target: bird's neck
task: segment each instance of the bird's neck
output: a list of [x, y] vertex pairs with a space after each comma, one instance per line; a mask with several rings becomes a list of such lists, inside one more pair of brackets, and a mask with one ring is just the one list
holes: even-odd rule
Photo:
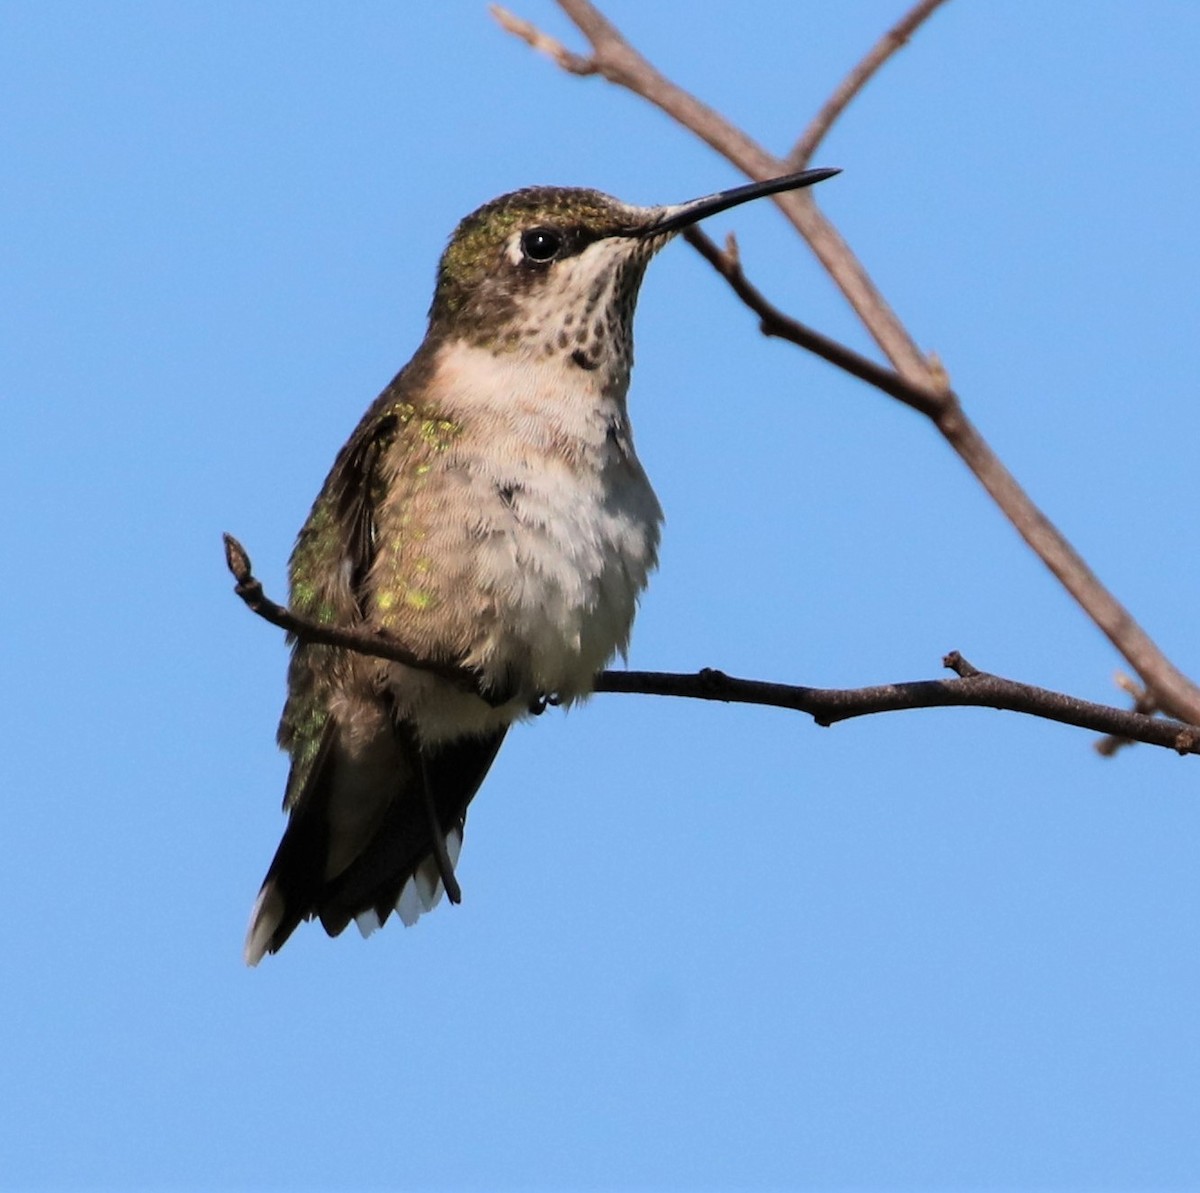
[[586, 368], [563, 352], [497, 351], [461, 340], [447, 339], [436, 348], [431, 373], [431, 395], [437, 410], [472, 430], [476, 443], [493, 442], [498, 450], [509, 450], [515, 442], [528, 451], [563, 457], [576, 464], [604, 465], [616, 440], [627, 441], [626, 397], [629, 379], [628, 367]]

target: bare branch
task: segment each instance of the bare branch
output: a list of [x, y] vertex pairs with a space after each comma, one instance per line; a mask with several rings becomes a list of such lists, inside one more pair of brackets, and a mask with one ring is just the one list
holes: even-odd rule
[[300, 617], [266, 597], [260, 581], [253, 576], [251, 562], [246, 551], [237, 539], [227, 533], [223, 535], [227, 566], [237, 582], [234, 591], [251, 610], [263, 619], [303, 641], [338, 647], [359, 653], [396, 662], [438, 675], [466, 691], [479, 692], [480, 677], [474, 672], [456, 665], [422, 658], [398, 643], [379, 634], [314, 623]]
[[[823, 726], [858, 717], [896, 711], [941, 707], [986, 707], [1012, 711], [1167, 748], [1182, 754], [1200, 753], [1200, 727], [1101, 705], [979, 671], [967, 665], [960, 678], [888, 684], [856, 689], [822, 689], [735, 678], [709, 668], [694, 674], [606, 671], [597, 677], [596, 692], [634, 693], [770, 706], [806, 713]], [[948, 667], [957, 656], [953, 653], [945, 659]]]
[[1200, 723], [1200, 690], [1169, 661], [1124, 607], [1105, 587], [1061, 533], [1037, 507], [966, 416], [953, 390], [915, 385], [784, 314], [746, 279], [734, 242], [722, 251], [702, 232], [693, 228], [686, 236], [760, 320], [760, 328], [765, 335], [785, 339], [811, 351], [928, 416], [1030, 546], [1156, 694], [1151, 704]]
[[[734, 678], [708, 668], [694, 674], [621, 671], [604, 671], [596, 677], [595, 691], [683, 697], [777, 707], [808, 713], [821, 725], [882, 712], [949, 706], [984, 706], [1011, 710], [1185, 753], [1200, 753], [1200, 727], [1096, 704], [978, 671], [957, 652], [951, 652], [942, 662], [960, 677], [954, 680], [921, 681], [845, 690], [823, 689]], [[249, 557], [237, 539], [225, 534], [226, 563], [237, 581], [236, 592], [252, 611], [302, 641], [321, 643], [430, 671], [467, 690], [478, 691], [478, 676], [464, 669], [425, 661], [384, 635], [340, 629], [309, 622], [268, 599], [252, 572]], [[454, 873], [447, 858], [439, 860], [443, 880], [449, 892]]]
[[563, 69], [577, 75], [586, 76], [597, 73], [595, 59], [572, 52], [556, 39], [544, 33], [529, 22], [518, 17], [498, 4], [491, 4], [488, 9], [503, 29], [523, 40], [533, 49], [550, 57]]
[[[588, 0], [559, 0], [560, 6], [588, 40], [594, 52], [589, 61], [603, 77], [647, 99], [697, 135], [753, 179], [763, 180], [786, 173], [786, 165], [715, 111], [659, 73]], [[919, 383], [926, 380], [927, 366], [921, 352], [838, 233], [816, 208], [810, 191], [799, 191], [777, 195], [772, 198], [806, 240], [894, 367], [909, 380]], [[538, 49], [557, 42], [535, 30]], [[531, 36], [521, 36], [532, 45]]]
[[[1115, 678], [1116, 685], [1132, 697], [1134, 711], [1141, 714], [1154, 715], [1161, 711], [1153, 693], [1138, 684], [1128, 676], [1118, 672]], [[1117, 735], [1108, 735], [1095, 743], [1095, 749], [1102, 757], [1113, 757], [1122, 749], [1135, 743], [1131, 739]]]
[[[689, 237], [759, 316], [766, 334], [789, 338], [927, 414], [1027, 542], [1156, 695], [1160, 707], [1177, 716], [1200, 723], [1200, 689], [1173, 665], [1115, 597], [1104, 587], [1076, 551], [1031, 500], [966, 417], [939, 361], [922, 354], [842, 239], [813, 205], [811, 191], [775, 195], [778, 203], [815, 252], [895, 368], [895, 376], [782, 315], [745, 281], [734, 253], [722, 261], [720, 251], [700, 237]], [[771, 155], [721, 115], [662, 76], [588, 0], [558, 0], [561, 7], [592, 45], [591, 65], [606, 78], [651, 101], [755, 179], [786, 173], [791, 165]], [[918, 4], [908, 15], [914, 29], [934, 8]]]
[[1158, 706], [1182, 719], [1200, 723], [1200, 688], [1170, 662], [1132, 615], [1100, 581], [1081, 556], [1033, 502], [958, 406], [937, 420], [938, 428], [1027, 542], [1155, 694]]
[[681, 234], [726, 280], [735, 293], [759, 318], [759, 329], [765, 336], [783, 339], [802, 347], [936, 421], [952, 398], [948, 390], [913, 383], [898, 374], [800, 322], [771, 303], [748, 279], [743, 271], [735, 237], [730, 234], [723, 250], [699, 228], [693, 226]]
[[913, 34], [945, 0], [920, 0], [892, 29], [891, 28], [845, 78], [811, 122], [799, 140], [784, 160], [789, 170], [801, 170], [806, 166], [816, 148], [842, 113], [879, 69], [901, 48], [906, 44]]

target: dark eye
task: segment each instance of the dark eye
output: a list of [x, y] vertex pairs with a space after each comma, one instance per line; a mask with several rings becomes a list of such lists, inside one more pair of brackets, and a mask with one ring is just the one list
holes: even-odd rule
[[528, 260], [539, 263], [547, 262], [557, 256], [562, 247], [563, 239], [559, 232], [551, 228], [539, 227], [525, 231], [521, 238], [521, 248], [524, 255]]

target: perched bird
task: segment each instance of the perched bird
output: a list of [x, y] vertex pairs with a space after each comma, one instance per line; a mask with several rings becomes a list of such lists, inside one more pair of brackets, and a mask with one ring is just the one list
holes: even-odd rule
[[278, 741], [292, 758], [285, 798], [289, 821], [253, 909], [243, 955], [250, 966], [281, 947], [302, 920], [317, 917], [332, 936], [354, 919], [366, 935], [395, 911], [406, 925], [437, 904], [445, 888], [457, 902], [456, 864], [467, 809], [511, 724], [549, 700], [567, 705], [589, 694], [597, 672], [628, 644], [636, 603], [655, 564], [662, 511], [634, 450], [626, 406], [632, 359], [632, 317], [646, 263], [675, 233], [706, 216], [752, 199], [817, 183], [837, 170], [810, 170], [671, 206], [636, 207], [587, 189], [536, 187], [506, 194], [461, 221], [441, 259], [426, 337], [414, 356], [371, 406], [338, 456], [299, 536], [290, 563], [290, 608], [309, 622], [380, 632], [431, 663], [460, 667], [471, 682], [321, 644], [295, 641]]

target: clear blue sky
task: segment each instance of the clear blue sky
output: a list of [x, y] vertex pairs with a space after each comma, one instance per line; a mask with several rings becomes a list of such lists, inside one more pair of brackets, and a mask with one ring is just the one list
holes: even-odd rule
[[[404, 930], [330, 940], [311, 925], [254, 972], [239, 957], [246, 917], [280, 831], [285, 762], [272, 744], [286, 665], [282, 639], [231, 596], [219, 533], [236, 532], [277, 596], [293, 538], [339, 444], [420, 338], [437, 256], [457, 218], [495, 194], [535, 181], [594, 186], [637, 202], [677, 201], [740, 181], [732, 169], [644, 104], [597, 80], [572, 80], [496, 29], [481, 3], [9, 3], [0, 4], [0, 478], [5, 518], [0, 965], [0, 1185], [10, 1188], [1194, 1188], [1200, 1185], [1200, 811], [1196, 763], [1144, 747], [1102, 762], [1084, 733], [1008, 714], [962, 709], [880, 717], [825, 730], [786, 713], [610, 695], [514, 732], [472, 810], [460, 870], [466, 900]], [[1028, 488], [1184, 668], [1200, 673], [1195, 545], [1200, 5], [955, 2], [869, 87], [816, 158], [845, 169], [819, 196], [924, 347], [939, 351], [972, 414]], [[641, 300], [632, 410], [640, 451], [668, 512], [664, 557], [638, 620], [631, 663], [838, 686], [934, 676], [952, 647], [987, 669], [1107, 701], [1118, 661], [919, 418], [788, 346], [766, 341], [704, 263], [680, 243], [654, 263]], [[901, 0], [849, 4], [611, 3], [610, 12], [654, 61], [777, 149], [785, 149], [846, 69], [902, 10]], [[748, 271], [782, 306], [865, 348], [841, 301], [768, 203], [712, 221], [739, 234]], [[568, 35], [547, 0], [512, 0], [520, 12]]]

